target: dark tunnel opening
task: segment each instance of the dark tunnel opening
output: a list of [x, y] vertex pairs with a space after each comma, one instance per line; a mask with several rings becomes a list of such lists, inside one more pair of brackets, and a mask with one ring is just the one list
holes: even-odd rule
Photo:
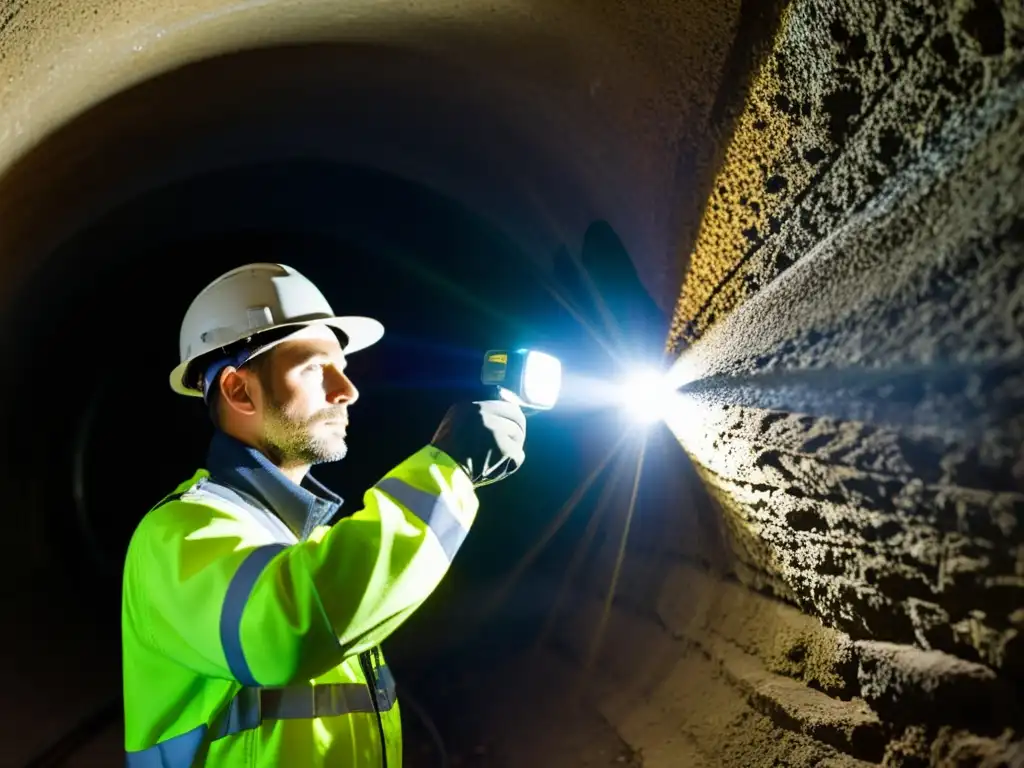
[[[477, 395], [482, 351], [503, 344], [544, 348], [587, 376], [610, 378], [621, 372], [587, 329], [622, 322], [621, 352], [630, 360], [660, 359], [668, 322], [612, 225], [595, 217], [608, 190], [569, 152], [528, 124], [525, 106], [502, 101], [487, 79], [413, 48], [324, 44], [247, 50], [177, 69], [117, 94], [59, 127], [5, 175], [5, 188], [16, 190], [20, 215], [8, 216], [4, 236], [26, 256], [5, 281], [3, 345], [20, 370], [4, 390], [19, 406], [4, 412], [8, 482], [31, 513], [16, 522], [31, 544], [18, 555], [33, 574], [31, 586], [10, 592], [14, 612], [44, 637], [72, 626], [91, 668], [64, 698], [52, 720], [67, 725], [87, 712], [83, 753], [81, 727], [58, 747], [87, 755], [119, 746], [118, 707], [96, 706], [116, 694], [119, 675], [120, 567], [129, 536], [146, 510], [202, 465], [211, 429], [203, 408], [170, 393], [166, 376], [176, 360], [177, 327], [191, 296], [216, 275], [243, 262], [280, 260], [310, 276], [339, 311], [378, 317], [388, 329], [382, 344], [350, 361], [361, 398], [354, 411], [348, 460], [315, 473], [347, 499], [341, 515], [358, 510], [362, 493], [399, 459], [426, 443], [451, 401]], [[606, 410], [546, 414], [530, 421], [531, 456], [510, 487], [480, 492], [486, 512], [441, 587], [389, 643], [389, 657], [410, 699], [415, 691], [430, 715], [406, 718], [412, 765], [437, 765], [428, 728], [433, 717], [453, 750], [471, 751], [489, 725], [467, 723], [456, 688], [486, 694], [472, 679], [497, 674], [541, 636], [562, 579], [595, 505], [609, 502], [600, 482], [576, 501], [572, 516], [509, 594], [497, 590], [625, 429], [620, 414]], [[22, 754], [37, 753], [58, 734], [36, 732], [39, 713], [26, 714]], [[662, 237], [647, 211], [638, 244]], [[14, 644], [5, 656], [58, 652]], [[678, 444], [663, 434], [665, 456], [680, 456]], [[616, 174], [603, 150], [603, 174]], [[661, 527], [654, 517], [633, 530]], [[470, 135], [450, 128], [473, 124]]]
[[[86, 416], [74, 410], [96, 405], [86, 441], [87, 453], [104, 455], [122, 445], [121, 482], [138, 483], [128, 495], [157, 499], [169, 479], [205, 458], [194, 436], [208, 426], [206, 413], [195, 401], [159, 394], [141, 381], [166, 383], [165, 358], [175, 353], [176, 328], [189, 298], [212, 276], [248, 260], [275, 260], [294, 265], [323, 286], [334, 303], [352, 313], [380, 316], [388, 329], [383, 355], [353, 356], [353, 375], [365, 383], [359, 404], [369, 425], [396, 412], [409, 420], [407, 429], [380, 441], [372, 429], [356, 440], [372, 464], [393, 450], [411, 452], [452, 396], [472, 394], [483, 348], [500, 343], [565, 345], [565, 333], [553, 333], [555, 323], [567, 324], [562, 316], [538, 323], [557, 309], [527, 268], [512, 242], [457, 205], [421, 188], [382, 173], [313, 162], [297, 162], [238, 169], [198, 177], [143, 197], [109, 215], [58, 251], [51, 266], [24, 294], [48, 297], [46, 303], [29, 301], [18, 314], [34, 332], [23, 350], [30, 384], [21, 395], [34, 403], [60, 397], [64, 382], [47, 374], [53, 364], [46, 349], [62, 348], [62, 358], [86, 389], [70, 413], [54, 413], [45, 433]], [[112, 347], [100, 351], [77, 340], [88, 326], [109, 335]], [[132, 451], [140, 417], [150, 422], [156, 440], [143, 451]], [[106, 462], [87, 461], [86, 497], [97, 492]], [[234, 231], [223, 226], [233, 210], [243, 211], [247, 222]], [[380, 467], [352, 480], [347, 496], [366, 486]], [[38, 408], [26, 410], [25, 434], [40, 415]], [[422, 407], [408, 407], [412, 393], [423, 400]], [[126, 541], [115, 525], [102, 531]], [[122, 553], [106, 553], [108, 565]]]
[[[507, 344], [549, 350], [569, 367], [599, 378], [616, 376], [616, 366], [578, 320], [594, 326], [602, 320], [591, 298], [597, 289], [627, 332], [629, 357], [658, 359], [666, 322], [638, 281], [634, 267], [613, 230], [603, 221], [589, 226], [579, 262], [560, 252], [551, 281], [525, 258], [515, 240], [464, 207], [424, 187], [379, 171], [307, 160], [246, 166], [198, 176], [146, 194], [109, 213], [62, 246], [22, 293], [24, 300], [12, 314], [30, 330], [14, 353], [23, 361], [7, 455], [20, 458], [22, 478], [38, 488], [34, 513], [45, 532], [48, 568], [42, 595], [58, 586], [62, 601], [85, 606], [96, 642], [109, 653], [103, 666], [116, 667], [120, 619], [120, 567], [132, 529], [147, 509], [202, 465], [211, 428], [201, 403], [171, 394], [165, 383], [176, 354], [177, 327], [189, 299], [213, 276], [248, 261], [279, 261], [295, 267], [319, 284], [337, 310], [379, 318], [387, 329], [384, 342], [350, 359], [350, 373], [362, 393], [353, 411], [349, 459], [314, 472], [347, 500], [342, 515], [358, 510], [362, 493], [397, 461], [425, 444], [450, 402], [480, 396], [479, 367], [484, 349]], [[499, 614], [481, 612], [492, 590], [511, 571], [627, 426], [618, 412], [607, 410], [548, 413], [530, 421], [530, 456], [511, 487], [481, 491], [485, 512], [446, 579], [425, 607], [389, 642], [393, 664], [407, 688], [427, 689], [425, 702], [449, 739], [470, 737], [451, 704], [434, 694], [439, 679], [499, 665], [537, 640], [556, 596], [558, 583], [597, 501], [597, 490], [584, 494], [571, 518], [503, 602]], [[670, 437], [661, 449], [669, 458], [680, 452]], [[412, 720], [412, 744], [423, 724]]]

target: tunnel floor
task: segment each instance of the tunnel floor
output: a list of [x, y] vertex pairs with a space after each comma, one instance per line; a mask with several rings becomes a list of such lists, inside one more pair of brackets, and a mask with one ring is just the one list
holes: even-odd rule
[[[434, 741], [408, 701], [403, 711], [404, 748], [403, 768], [516, 768], [527, 766], [534, 768], [639, 768], [644, 764], [596, 711], [567, 695], [576, 679], [567, 665], [549, 652], [536, 656], [525, 654], [496, 669], [469, 668], [446, 688], [437, 690], [430, 700], [428, 715], [442, 733], [449, 762], [442, 762]], [[123, 730], [119, 719], [85, 744], [63, 763], [68, 768], [89, 768], [122, 764], [123, 756]]]
[[[436, 705], [430, 707], [431, 716], [444, 736], [451, 766], [465, 768], [550, 768], [576, 766], [603, 768], [639, 767], [643, 763], [592, 708], [577, 701], [570, 693], [575, 681], [571, 668], [548, 650], [538, 655], [524, 654], [495, 669], [471, 668], [451, 683], [450, 687], [436, 690]], [[438, 768], [442, 765], [431, 740], [420, 722], [407, 705], [403, 715], [406, 738], [404, 768]]]
[[[551, 649], [506, 654], [491, 647], [460, 653], [463, 664], [437, 663], [416, 675], [403, 710], [404, 768], [574, 768], [638, 768], [642, 762], [584, 697], [574, 696], [578, 667]], [[81, 768], [123, 764], [123, 729], [120, 714], [74, 745], [64, 759], [31, 763], [76, 723], [85, 723], [117, 695], [120, 678], [117, 656], [109, 653], [117, 625], [96, 606], [72, 599], [60, 585], [40, 583], [7, 596], [17, 605], [15, 614], [39, 630], [37, 634], [3, 633], [4, 676], [20, 706], [5, 718], [4, 740], [11, 748], [0, 765]], [[416, 709], [423, 708], [442, 738], [448, 758], [447, 764], [441, 760], [434, 742]], [[18, 660], [38, 656], [41, 649], [54, 663], [44, 668], [28, 667]], [[52, 691], [63, 692], [55, 701]]]

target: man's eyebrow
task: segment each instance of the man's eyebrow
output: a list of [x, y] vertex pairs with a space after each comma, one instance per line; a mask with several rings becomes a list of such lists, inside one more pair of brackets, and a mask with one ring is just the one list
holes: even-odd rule
[[342, 354], [336, 357], [328, 352], [320, 350], [305, 350], [300, 353], [297, 359], [297, 364], [302, 365], [307, 364], [316, 360], [329, 360], [337, 363], [340, 368], [344, 369], [347, 365], [347, 358]]

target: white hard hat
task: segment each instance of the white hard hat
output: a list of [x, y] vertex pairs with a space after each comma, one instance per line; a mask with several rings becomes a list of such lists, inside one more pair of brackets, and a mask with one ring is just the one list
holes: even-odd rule
[[[325, 325], [344, 333], [343, 347], [346, 353], [358, 351], [378, 342], [384, 333], [383, 324], [371, 318], [355, 316], [337, 317], [324, 296], [311, 281], [291, 267], [273, 263], [255, 263], [239, 267], [216, 278], [199, 293], [188, 308], [181, 325], [179, 342], [180, 362], [170, 374], [170, 387], [179, 394], [203, 397], [201, 372], [191, 369], [197, 359], [233, 344], [273, 330], [294, 327], [296, 332], [309, 325]], [[288, 333], [272, 335], [267, 343], [261, 344], [257, 338], [246, 360], [265, 351], [288, 338]]]

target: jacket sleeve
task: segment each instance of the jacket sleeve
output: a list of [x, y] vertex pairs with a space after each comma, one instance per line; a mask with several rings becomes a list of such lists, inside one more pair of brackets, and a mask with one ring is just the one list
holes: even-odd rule
[[204, 504], [173, 501], [155, 509], [140, 524], [130, 544], [126, 564], [126, 613], [143, 639], [156, 650], [203, 675], [233, 679], [245, 685], [277, 686], [313, 679], [349, 656], [377, 645], [409, 616], [431, 593], [443, 577], [474, 519], [479, 504], [468, 476], [444, 453], [428, 445], [392, 470], [364, 495], [364, 508], [332, 526], [317, 529], [309, 539], [289, 546], [270, 542], [258, 526], [247, 525], [230, 514]]

